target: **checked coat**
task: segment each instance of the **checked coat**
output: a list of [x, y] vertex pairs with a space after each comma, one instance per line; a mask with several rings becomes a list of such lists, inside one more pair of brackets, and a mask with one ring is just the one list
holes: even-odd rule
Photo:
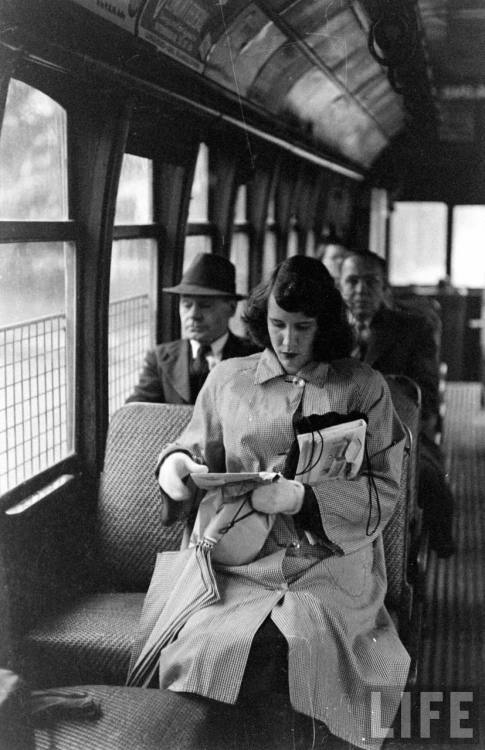
[[[292, 516], [279, 513], [264, 547], [254, 562], [239, 566], [215, 566], [221, 600], [192, 614], [175, 641], [163, 649], [160, 660], [160, 687], [176, 691], [193, 692], [226, 703], [236, 703], [254, 634], [269, 615], [288, 643], [290, 700], [295, 710], [323, 721], [334, 734], [363, 748], [378, 748], [383, 740], [373, 736], [371, 721], [371, 692], [379, 693], [380, 726], [391, 726], [407, 679], [409, 657], [384, 606], [386, 574], [381, 532], [397, 503], [404, 441], [402, 426], [394, 412], [388, 388], [382, 376], [366, 365], [350, 359], [306, 365], [295, 377], [285, 373], [272, 350], [258, 354], [219, 363], [210, 374], [199, 395], [191, 421], [175, 444], [164, 447], [161, 458], [179, 447], [200, 458], [215, 472], [281, 471], [293, 438], [292, 417], [299, 407], [303, 414], [360, 411], [368, 415], [367, 448], [369, 461], [356, 479], [329, 479], [313, 487], [327, 541], [313, 544], [296, 527]], [[168, 581], [178, 553], [166, 553]], [[161, 609], [167, 592], [161, 592]], [[371, 490], [370, 471], [375, 484]]]

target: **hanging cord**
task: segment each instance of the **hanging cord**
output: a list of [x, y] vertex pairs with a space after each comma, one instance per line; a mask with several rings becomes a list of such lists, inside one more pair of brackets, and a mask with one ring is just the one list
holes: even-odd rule
[[[311, 429], [312, 441], [312, 447], [310, 457], [308, 462], [306, 466], [299, 472], [295, 472], [295, 477], [303, 474], [317, 466], [321, 458], [324, 448], [324, 441], [320, 431]], [[319, 435], [318, 436], [320, 443], [320, 449], [316, 459], [312, 462], [314, 454], [316, 441], [315, 440], [315, 435]]]
[[[372, 536], [377, 529], [381, 521], [382, 516], [380, 500], [377, 487], [373, 473], [372, 473], [368, 449], [366, 440], [365, 445], [365, 457], [368, 468], [368, 472], [361, 472], [367, 476], [369, 493], [369, 506], [368, 517], [366, 525], [366, 536]], [[373, 488], [376, 496], [377, 514], [377, 521], [371, 532], [370, 528], [372, 516], [372, 492]]]
[[[223, 536], [230, 531], [235, 525], [237, 523], [258, 512], [253, 508], [251, 504], [251, 500], [245, 497], [242, 502], [238, 507], [234, 515], [230, 521], [224, 526], [219, 529], [219, 531]], [[242, 515], [240, 515], [247, 501], [251, 509], [247, 512]], [[222, 488], [222, 495], [224, 501], [224, 488]]]
[[[381, 505], [377, 487], [374, 476], [372, 472], [368, 450], [367, 441], [365, 443], [365, 453], [366, 463], [369, 468], [369, 472], [362, 472], [367, 476], [369, 495], [369, 507], [368, 516], [366, 524], [366, 535], [371, 536], [375, 533], [381, 521], [382, 516]], [[312, 449], [310, 458], [307, 464], [301, 471], [296, 473], [295, 476], [301, 475], [315, 467], [318, 463], [322, 455], [324, 444], [323, 438], [320, 432], [312, 430]], [[372, 504], [373, 500], [372, 495], [373, 490], [375, 494], [377, 509], [377, 519], [374, 528], [370, 530], [372, 515]], [[320, 440], [320, 450], [316, 459], [312, 461], [316, 444], [315, 437], [316, 433]]]

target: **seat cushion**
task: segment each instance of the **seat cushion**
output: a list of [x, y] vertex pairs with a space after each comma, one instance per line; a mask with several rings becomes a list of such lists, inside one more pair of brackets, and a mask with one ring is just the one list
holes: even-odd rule
[[[48, 722], [45, 727], [41, 726], [35, 729], [36, 750], [185, 750], [197, 748], [201, 750], [219, 750], [198, 741], [198, 725], [208, 720], [207, 704], [194, 697], [186, 695], [183, 699], [171, 692], [154, 689], [119, 687], [100, 685], [82, 685], [72, 689], [85, 692], [100, 704], [101, 716], [96, 720], [67, 717]], [[220, 750], [236, 750], [236, 745], [231, 742], [230, 726], [221, 744]]]
[[136, 632], [144, 598], [144, 593], [102, 593], [87, 596], [45, 619], [25, 636], [21, 649], [23, 656], [22, 672], [32, 686], [42, 687], [86, 683], [125, 685], [132, 643]]
[[185, 693], [175, 693], [165, 690], [97, 685], [91, 686], [82, 685], [70, 689], [86, 694], [100, 705], [101, 717], [95, 720], [76, 718], [66, 713], [39, 725], [35, 730], [36, 750], [294, 750], [298, 748], [318, 747], [327, 750], [348, 750], [349, 744], [331, 735], [325, 725], [293, 711], [287, 696], [261, 693], [258, 701], [250, 704], [232, 706]]

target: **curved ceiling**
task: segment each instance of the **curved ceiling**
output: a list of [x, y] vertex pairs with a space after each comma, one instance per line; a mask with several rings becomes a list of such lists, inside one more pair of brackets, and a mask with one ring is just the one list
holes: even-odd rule
[[239, 97], [242, 104], [249, 101], [301, 132], [305, 140], [317, 148], [337, 155], [365, 169], [369, 168], [395, 135], [403, 128], [405, 117], [403, 98], [390, 86], [386, 69], [377, 62], [368, 51], [368, 34], [370, 21], [362, 4], [349, 0], [219, 0], [112, 0], [105, 2], [90, 0], [72, 0], [121, 26]]
[[[12, 15], [21, 17], [17, 9], [23, 5], [22, 28], [49, 37], [92, 53], [86, 21], [95, 14], [94, 55], [107, 55], [116, 69], [118, 49], [120, 70], [136, 70], [139, 53], [145, 54], [158, 85], [174, 87], [179, 68], [192, 94], [199, 95], [201, 78], [206, 80], [229, 114], [245, 124], [247, 112], [268, 118], [268, 129], [276, 133], [279, 123], [294, 141], [316, 154], [333, 157], [361, 172], [390, 161], [407, 170], [410, 153], [425, 159], [441, 141], [444, 161], [447, 157], [447, 143], [463, 143], [473, 155], [481, 148], [485, 106], [485, 6], [481, 0], [69, 0], [6, 1]], [[169, 64], [167, 56], [181, 65]], [[41, 32], [39, 19], [46, 18]]]

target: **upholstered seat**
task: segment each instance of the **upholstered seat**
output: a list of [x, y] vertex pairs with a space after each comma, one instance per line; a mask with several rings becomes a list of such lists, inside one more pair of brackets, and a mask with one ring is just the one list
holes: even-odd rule
[[29, 679], [33, 685], [51, 686], [58, 684], [63, 676], [62, 684], [77, 683], [90, 683], [123, 684], [128, 670], [130, 651], [144, 599], [144, 593], [114, 593], [95, 594], [83, 597], [70, 606], [66, 607], [44, 619], [39, 626], [30, 631], [24, 642], [24, 658], [29, 667]]
[[237, 750], [236, 740], [231, 740], [233, 732], [230, 721], [226, 724], [226, 735], [221, 737], [220, 748], [209, 747], [201, 743], [196, 733], [198, 717], [202, 723], [206, 718], [205, 708], [198, 701], [188, 697], [182, 702], [177, 700], [178, 696], [168, 691], [152, 690], [102, 685], [82, 685], [68, 690], [86, 693], [99, 703], [101, 714], [99, 718], [94, 720], [66, 715], [35, 729], [35, 750], [182, 750], [199, 746], [202, 750]]
[[81, 596], [75, 596], [59, 610], [50, 612], [26, 634], [20, 646], [21, 660], [19, 670], [33, 686], [67, 685], [80, 682], [124, 685], [126, 677], [132, 640], [158, 551], [179, 549], [183, 529], [179, 522], [167, 528], [161, 525], [159, 488], [154, 473], [157, 456], [163, 444], [175, 438], [191, 418], [192, 406], [178, 405], [133, 403], [125, 406], [115, 413], [110, 423], [107, 440], [104, 468], [100, 483], [96, 520], [97, 546], [97, 591]]
[[[101, 481], [97, 511], [99, 591], [74, 598], [57, 611], [51, 612], [26, 634], [21, 645], [22, 665], [20, 670], [32, 686], [45, 686], [90, 683], [122, 686], [125, 682], [130, 652], [145, 592], [148, 587], [157, 551], [179, 548], [183, 528], [177, 523], [167, 528], [161, 525], [159, 490], [153, 470], [160, 447], [178, 435], [190, 418], [192, 407], [174, 405], [134, 404], [123, 407], [112, 417], [108, 434], [104, 471]], [[412, 594], [407, 578], [409, 512], [410, 444], [408, 440], [401, 490], [401, 501], [384, 533], [384, 540], [388, 573], [388, 606], [395, 611], [401, 632], [405, 637], [409, 625]]]

